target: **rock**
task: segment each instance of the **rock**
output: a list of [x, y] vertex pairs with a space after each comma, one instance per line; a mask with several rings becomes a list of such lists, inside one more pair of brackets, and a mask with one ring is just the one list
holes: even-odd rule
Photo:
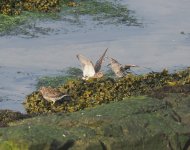
[[9, 127], [4, 128], [0, 128], [0, 149], [7, 150], [11, 149], [28, 150], [26, 149], [35, 150], [43, 150], [47, 149], [58, 150], [66, 149], [75, 150], [90, 150], [88, 149], [107, 150], [118, 149], [123, 150], [127, 149], [144, 150], [150, 149], [165, 150], [172, 149], [177, 150], [181, 149], [188, 150], [190, 138], [190, 122], [188, 121], [190, 114], [189, 104], [190, 94], [184, 95], [181, 93], [168, 93], [168, 95], [162, 99], [158, 99], [144, 96], [133, 97], [124, 99], [123, 101], [113, 102], [109, 104], [103, 104], [94, 108], [90, 108], [72, 113], [61, 113], [42, 115], [20, 121], [9, 123]]
[[108, 103], [115, 101], [120, 101], [126, 97], [143, 95], [152, 94], [153, 97], [162, 98], [168, 92], [182, 92], [182, 90], [187, 94], [190, 90], [189, 91], [190, 83], [190, 79], [189, 77], [190, 73], [190, 69], [185, 70], [174, 73], [169, 73], [166, 69], [161, 72], [154, 72], [148, 73], [144, 75], [137, 75], [129, 74], [126, 76], [121, 78], [115, 79], [109, 77], [105, 77], [100, 79], [92, 79], [88, 81], [84, 81], [79, 79], [75, 79], [69, 80], [67, 82], [60, 86], [58, 90], [63, 93], [67, 93], [71, 97], [71, 101], [66, 101], [60, 104], [55, 104], [55, 105], [51, 103], [46, 101], [38, 91], [34, 92], [26, 97], [25, 106], [27, 113], [32, 114], [50, 113], [57, 112], [74, 112], [85, 108], [92, 107], [103, 104]]
[[0, 110], [0, 127], [4, 127], [8, 126], [8, 123], [11, 122], [22, 119], [30, 117], [28, 116], [30, 115], [23, 114], [19, 112], [15, 112], [10, 110]]

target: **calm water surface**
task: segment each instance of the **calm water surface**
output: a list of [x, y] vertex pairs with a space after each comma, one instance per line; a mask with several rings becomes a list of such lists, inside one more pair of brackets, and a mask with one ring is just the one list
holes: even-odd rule
[[[35, 88], [36, 81], [40, 76], [61, 74], [61, 70], [67, 67], [79, 67], [78, 61], [76, 58], [76, 54], [81, 53], [86, 55], [94, 61], [98, 58], [104, 49], [109, 48], [108, 55], [114, 57], [122, 64], [131, 63], [146, 67], [152, 68], [154, 70], [159, 70], [163, 68], [172, 68], [189, 66], [190, 62], [190, 16], [190, 1], [188, 0], [134, 0], [121, 0], [120, 2], [127, 5], [130, 9], [135, 10], [137, 18], [143, 23], [143, 27], [130, 27], [123, 25], [116, 26], [114, 25], [97, 25], [87, 17], [82, 18], [88, 22], [84, 25], [73, 26], [60, 21], [39, 23], [39, 26], [45, 26], [53, 28], [57, 34], [39, 36], [38, 38], [23, 38], [19, 36], [7, 37], [0, 37], [0, 105], [0, 109], [7, 109], [18, 110], [24, 113], [24, 109], [21, 103], [22, 103], [26, 95], [31, 93]], [[181, 34], [182, 31], [186, 34]]]

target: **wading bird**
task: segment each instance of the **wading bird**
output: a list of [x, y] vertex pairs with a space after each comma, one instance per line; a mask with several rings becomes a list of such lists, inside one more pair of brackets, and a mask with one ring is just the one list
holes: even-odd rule
[[122, 65], [116, 60], [110, 57], [106, 57], [110, 59], [110, 64], [108, 65], [111, 65], [111, 68], [117, 77], [122, 77], [126, 75], [126, 71], [130, 70], [131, 67], [139, 67], [136, 65], [130, 64], [122, 66], [124, 65]]
[[71, 100], [71, 97], [68, 95], [63, 93], [56, 89], [49, 87], [41, 87], [39, 90], [39, 91], [42, 95], [44, 99], [50, 102], [53, 102], [53, 104], [58, 101], [60, 100], [64, 100], [63, 99], [67, 101]]
[[80, 54], [77, 55], [77, 57], [81, 64], [82, 65], [83, 75], [82, 79], [87, 80], [90, 78], [100, 78], [104, 75], [102, 74], [104, 73], [100, 72], [101, 66], [103, 62], [105, 55], [108, 49], [108, 47], [104, 52], [102, 56], [97, 60], [95, 66], [94, 65], [91, 60], [90, 60], [84, 56]]

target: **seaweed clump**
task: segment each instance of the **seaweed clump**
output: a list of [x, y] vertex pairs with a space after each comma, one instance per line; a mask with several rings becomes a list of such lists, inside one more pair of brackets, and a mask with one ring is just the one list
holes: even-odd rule
[[120, 101], [126, 97], [142, 95], [149, 94], [166, 86], [171, 86], [169, 87], [180, 85], [190, 85], [190, 70], [189, 69], [173, 73], [169, 73], [166, 69], [161, 72], [153, 72], [143, 75], [137, 75], [129, 74], [125, 77], [116, 79], [111, 78], [93, 79], [86, 81], [78, 79], [68, 81], [64, 84], [57, 88], [62, 92], [66, 92], [72, 97], [72, 101], [68, 102], [64, 102], [60, 104], [54, 104], [43, 99], [42, 95], [37, 91], [36, 91], [31, 94], [27, 96], [25, 103], [25, 108], [28, 113], [38, 113], [61, 112], [72, 112], [80, 110], [85, 108], [92, 107], [105, 103], [108, 103], [112, 101]]
[[0, 0], [0, 13], [6, 15], [17, 15], [21, 14], [22, 11], [30, 11], [47, 12], [55, 12], [59, 11], [61, 7], [61, 3], [62, 3], [69, 7], [74, 7], [78, 6], [78, 3], [73, 1], [74, 0], [66, 0], [60, 1], [62, 0]]
[[5, 15], [18, 15], [23, 11], [31, 11], [48, 12], [53, 12], [59, 10], [59, 6], [60, 0], [0, 0], [0, 13], [4, 14]]
[[23, 114], [19, 112], [15, 112], [10, 110], [0, 110], [0, 127], [7, 127], [9, 122], [13, 122], [13, 121], [22, 119], [30, 117], [28, 116], [30, 115]]

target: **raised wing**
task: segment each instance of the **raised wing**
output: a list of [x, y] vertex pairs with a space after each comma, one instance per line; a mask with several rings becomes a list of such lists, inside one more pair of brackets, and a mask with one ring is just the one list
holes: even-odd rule
[[83, 77], [93, 77], [95, 74], [94, 66], [92, 62], [93, 61], [91, 61], [87, 58], [84, 56], [80, 54], [78, 54], [77, 57], [80, 62], [82, 65], [83, 73]]
[[104, 51], [103, 55], [98, 59], [100, 60], [97, 60], [94, 68], [96, 73], [100, 71], [103, 60], [108, 49], [108, 48]]
[[111, 58], [110, 57], [111, 60], [110, 65], [111, 63], [111, 67], [113, 71], [116, 75], [116, 76], [121, 77], [123, 77], [125, 75], [123, 69], [122, 65], [117, 61], [115, 59]]

